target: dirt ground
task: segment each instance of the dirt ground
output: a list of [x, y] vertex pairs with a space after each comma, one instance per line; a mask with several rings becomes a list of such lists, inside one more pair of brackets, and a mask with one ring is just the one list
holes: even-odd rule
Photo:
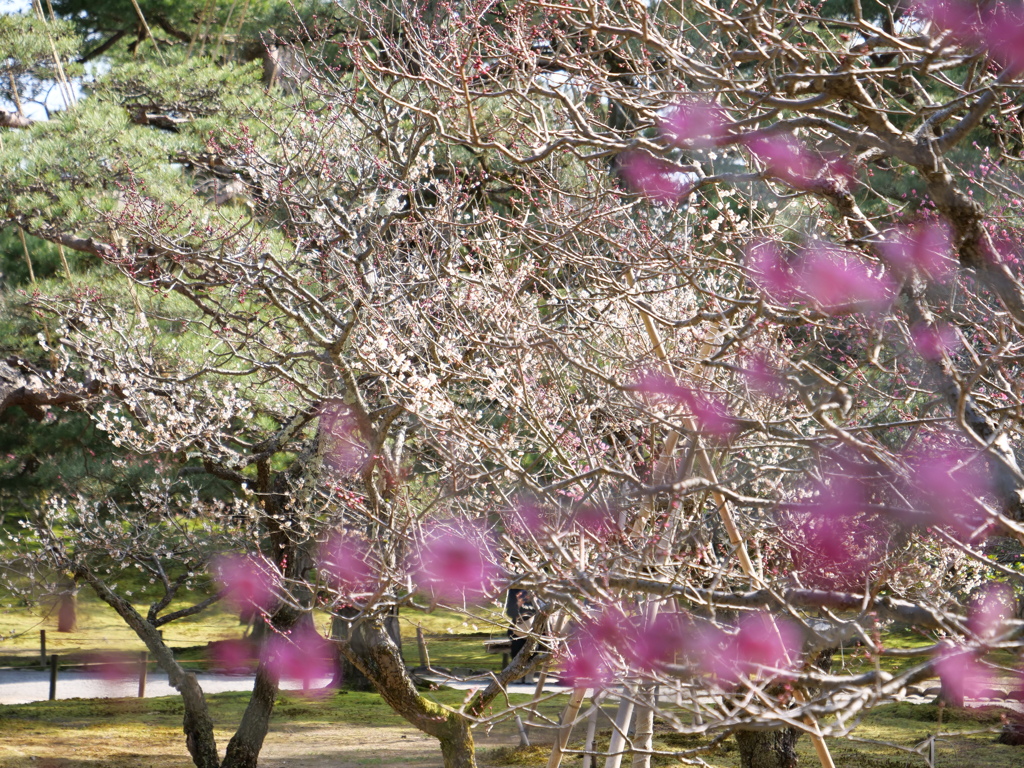
[[[0, 725], [0, 768], [185, 768], [191, 767], [180, 729], [163, 726], [149, 726], [143, 733], [127, 732], [121, 727], [97, 728], [95, 723], [84, 724], [68, 723], [59, 728], [35, 724], [10, 730], [10, 722]], [[260, 768], [361, 768], [368, 765], [377, 768], [441, 768], [442, 762], [438, 742], [407, 726], [330, 725], [315, 723], [283, 723], [271, 728], [260, 757]], [[496, 766], [486, 758], [488, 753], [497, 747], [515, 745], [518, 739], [509, 731], [496, 729], [492, 734], [475, 733], [478, 758], [483, 765]], [[231, 735], [218, 732], [218, 742], [222, 751]]]

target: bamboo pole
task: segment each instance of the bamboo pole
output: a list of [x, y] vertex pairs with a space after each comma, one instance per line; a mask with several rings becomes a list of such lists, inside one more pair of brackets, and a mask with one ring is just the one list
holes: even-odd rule
[[[718, 478], [706, 449], [697, 441], [696, 446], [696, 457], [702, 471], [712, 484], [711, 493], [718, 510], [719, 516], [740, 562], [741, 570], [756, 586], [763, 586], [763, 581], [754, 568], [744, 541], [730, 509], [726, 497], [717, 487]], [[813, 729], [809, 735], [815, 748], [816, 753], [823, 768], [836, 768], [816, 720], [809, 715], [804, 718], [804, 722]], [[668, 358], [658, 330], [648, 313], [640, 309], [641, 316], [652, 345], [652, 350], [662, 363], [667, 364]], [[687, 417], [684, 421], [687, 430], [695, 435], [699, 434], [693, 419]], [[625, 278], [631, 288], [636, 285], [631, 269], [626, 271]], [[807, 700], [800, 691], [794, 691], [794, 698], [799, 704]], [[609, 765], [606, 761], [606, 768], [618, 768], [618, 765]], [[702, 356], [706, 355], [702, 347]]]
[[574, 723], [586, 694], [587, 688], [574, 688], [568, 704], [562, 716], [562, 723], [555, 740], [555, 744], [548, 761], [547, 768], [559, 768], [564, 750], [568, 742]]
[[627, 739], [628, 732], [634, 706], [632, 686], [623, 685], [621, 696], [610, 741], [608, 754], [605, 761], [605, 768], [620, 768], [621, 762]]

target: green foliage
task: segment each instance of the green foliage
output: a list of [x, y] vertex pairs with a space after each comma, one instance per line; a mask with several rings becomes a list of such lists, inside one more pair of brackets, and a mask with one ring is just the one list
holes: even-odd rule
[[57, 66], [54, 57], [54, 51], [61, 61], [65, 76], [70, 78], [82, 73], [82, 67], [71, 60], [79, 51], [81, 42], [72, 24], [64, 20], [43, 21], [34, 13], [0, 15], [0, 94], [0, 98], [15, 104], [43, 99], [51, 81], [58, 78]]

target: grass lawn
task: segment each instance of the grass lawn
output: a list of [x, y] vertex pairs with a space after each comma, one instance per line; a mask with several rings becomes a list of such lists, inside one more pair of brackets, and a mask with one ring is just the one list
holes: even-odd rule
[[[0, 666], [14, 666], [37, 662], [40, 650], [40, 630], [46, 630], [47, 654], [58, 654], [69, 663], [82, 653], [99, 649], [131, 652], [144, 650], [144, 645], [112, 609], [86, 590], [81, 591], [78, 603], [78, 629], [72, 633], [57, 633], [56, 612], [46, 605], [31, 609], [7, 610], [0, 615]], [[483, 641], [491, 637], [504, 637], [505, 625], [499, 608], [476, 608], [476, 618], [440, 608], [427, 612], [404, 609], [401, 615], [404, 657], [409, 665], [418, 666], [417, 627], [422, 628], [432, 664], [453, 669], [499, 671], [501, 666], [501, 654], [486, 654]], [[198, 616], [172, 622], [163, 628], [165, 640], [175, 649], [191, 649], [214, 641], [240, 638], [246, 629], [233, 611], [217, 606]], [[329, 632], [330, 620], [328, 615], [317, 613], [317, 626], [325, 633]], [[135, 607], [144, 615], [149, 605], [139, 604]], [[201, 654], [191, 653], [185, 657], [201, 658]]]
[[[65, 700], [0, 708], [0, 768], [115, 766], [122, 768], [185, 768], [190, 765], [181, 731], [182, 704], [176, 696], [161, 699]], [[310, 699], [281, 694], [262, 762], [273, 768], [440, 766], [438, 744], [410, 727], [375, 694], [341, 691]], [[0, 665], [35, 663], [39, 654], [38, 629], [47, 629], [47, 650], [73, 661], [75, 655], [98, 649], [141, 650], [143, 645], [108, 607], [82, 590], [78, 632], [68, 634], [56, 633], [56, 618], [44, 609], [5, 613], [0, 619]], [[405, 658], [410, 665], [418, 665], [417, 628], [422, 630], [434, 666], [461, 670], [498, 670], [502, 656], [484, 652], [485, 639], [504, 636], [504, 620], [497, 605], [468, 616], [442, 609], [425, 612], [404, 609], [401, 618]], [[937, 766], [1004, 768], [1024, 766], [1024, 749], [995, 744], [993, 732], [966, 734], [972, 730], [998, 730], [1003, 712], [993, 708], [944, 711], [942, 730], [955, 733], [938, 742]], [[879, 708], [867, 715], [856, 730], [858, 739], [888, 741], [911, 749], [939, 730], [936, 706], [901, 703]], [[552, 730], [535, 728], [531, 736], [539, 746], [519, 750], [514, 724], [507, 719], [477, 733], [478, 753], [482, 766], [546, 766]], [[167, 625], [165, 636], [181, 657], [203, 664], [203, 647], [210, 641], [241, 637], [245, 628], [234, 613], [216, 608], [199, 617]], [[844, 740], [829, 740], [833, 757], [840, 768], [899, 768], [927, 765], [921, 756], [882, 745]], [[220, 745], [223, 749], [241, 717], [248, 694], [232, 693], [209, 696]], [[655, 765], [680, 764], [670, 753], [692, 749], [708, 742], [665, 730], [657, 733]], [[714, 768], [738, 768], [740, 759], [733, 740], [727, 740], [702, 758]], [[850, 648], [834, 657], [834, 671], [857, 672], [874, 665], [858, 648]], [[929, 645], [934, 641], [909, 630], [885, 636], [887, 647], [908, 648]], [[457, 707], [467, 698], [464, 692], [444, 690], [427, 694], [445, 705]], [[544, 716], [556, 721], [566, 697], [553, 697], [541, 706]], [[809, 738], [797, 742], [803, 766], [818, 765]], [[892, 671], [916, 659], [881, 659], [882, 667]], [[585, 726], [576, 727], [569, 749], [581, 749]], [[606, 746], [611, 733], [604, 718], [596, 747]], [[562, 765], [579, 765], [579, 756], [569, 755]], [[316, 622], [325, 632], [330, 622], [324, 614]], [[512, 697], [512, 704], [523, 703], [526, 697]]]
[[[119, 768], [185, 768], [190, 765], [181, 731], [182, 704], [176, 696], [156, 699], [69, 700], [0, 707], [0, 768], [115, 766]], [[276, 768], [335, 768], [360, 765], [388, 767], [441, 765], [437, 743], [411, 728], [374, 693], [335, 691], [314, 698], [280, 694], [261, 763]], [[937, 766], [1008, 768], [1024, 765], [1024, 749], [994, 744], [994, 733], [960, 734], [956, 733], [999, 727], [1002, 711], [989, 709], [944, 711], [943, 730], [955, 733], [939, 742]], [[937, 706], [896, 704], [879, 708], [865, 718], [856, 734], [861, 738], [891, 741], [910, 748], [937, 730]], [[479, 729], [475, 736], [481, 765], [493, 768], [547, 765], [552, 731], [533, 730], [534, 748], [518, 749], [513, 724], [506, 719], [489, 730]], [[926, 765], [921, 757], [889, 747], [842, 740], [828, 740], [838, 768], [900, 768]], [[208, 696], [222, 750], [243, 712], [248, 694], [232, 693]], [[705, 743], [698, 737], [659, 731], [654, 746], [665, 753], [691, 749]], [[738, 768], [740, 759], [732, 739], [703, 756], [714, 768]], [[466, 697], [463, 691], [441, 690], [428, 694], [436, 701], [456, 708]], [[818, 764], [809, 740], [803, 737], [798, 743], [802, 766]], [[541, 706], [544, 716], [555, 719], [567, 699], [558, 695]], [[582, 749], [583, 724], [577, 726], [569, 748]], [[667, 753], [654, 759], [655, 766], [680, 764]], [[598, 749], [607, 746], [610, 730], [599, 730]], [[566, 756], [563, 766], [578, 765], [579, 756]], [[525, 703], [527, 696], [512, 696], [511, 704]]]

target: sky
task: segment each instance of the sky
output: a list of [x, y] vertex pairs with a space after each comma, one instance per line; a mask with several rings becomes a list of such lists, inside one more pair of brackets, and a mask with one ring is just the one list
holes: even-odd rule
[[[0, 0], [0, 15], [31, 11], [32, 4], [31, 0]], [[27, 116], [35, 120], [46, 120], [46, 110], [40, 105], [25, 102], [24, 109]], [[48, 96], [47, 105], [51, 110], [61, 109], [64, 105], [58, 88], [54, 87]], [[15, 106], [0, 97], [0, 109], [13, 110]], [[73, 84], [77, 95], [81, 95], [77, 83]]]

